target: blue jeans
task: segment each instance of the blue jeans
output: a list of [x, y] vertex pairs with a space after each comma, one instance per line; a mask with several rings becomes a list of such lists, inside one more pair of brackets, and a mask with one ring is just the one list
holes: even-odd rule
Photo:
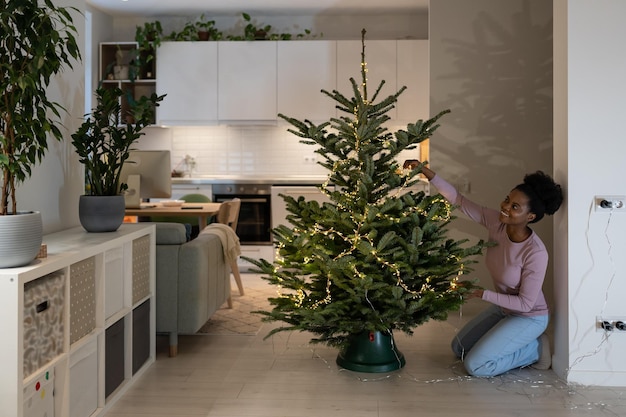
[[467, 323], [457, 334], [451, 343], [453, 352], [462, 360], [467, 371], [470, 375], [480, 377], [492, 377], [516, 368], [531, 365], [539, 360], [541, 347], [538, 339], [545, 330], [548, 324], [548, 315], [530, 317], [505, 314], [499, 306], [492, 305]]

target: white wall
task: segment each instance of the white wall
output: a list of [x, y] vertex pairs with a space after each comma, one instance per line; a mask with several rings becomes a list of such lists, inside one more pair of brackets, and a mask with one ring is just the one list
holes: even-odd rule
[[555, 161], [555, 171], [569, 183], [566, 212], [559, 215], [556, 231], [558, 241], [567, 241], [567, 248], [558, 252], [556, 281], [558, 290], [557, 307], [557, 336], [555, 370], [570, 382], [593, 385], [626, 386], [626, 362], [622, 359], [626, 348], [626, 332], [613, 332], [607, 337], [595, 328], [596, 316], [613, 316], [626, 317], [626, 309], [623, 297], [626, 292], [626, 219], [626, 213], [595, 213], [591, 206], [595, 195], [626, 195], [623, 177], [626, 146], [624, 139], [623, 114], [625, 91], [626, 56], [623, 52], [623, 40], [626, 36], [623, 18], [626, 14], [626, 3], [621, 0], [606, 0], [591, 2], [576, 0], [554, 0], [555, 32], [555, 118], [555, 143], [559, 152]]
[[[60, 142], [49, 140], [49, 149], [42, 163], [34, 168], [31, 178], [17, 188], [18, 210], [34, 210], [41, 211], [44, 229], [44, 234], [78, 225], [78, 200], [84, 186], [82, 170], [72, 146], [70, 135], [79, 127], [84, 110], [84, 67], [82, 62], [73, 64], [73, 69], [66, 69], [54, 79], [49, 88], [50, 99], [59, 103], [66, 109], [68, 113], [61, 113], [62, 117], [64, 141]], [[84, 42], [85, 25], [84, 16], [75, 11], [72, 15], [78, 32], [78, 43]], [[84, 11], [84, 0], [64, 0], [54, 2], [58, 5], [71, 6]], [[84, 45], [80, 45], [84, 55]]]

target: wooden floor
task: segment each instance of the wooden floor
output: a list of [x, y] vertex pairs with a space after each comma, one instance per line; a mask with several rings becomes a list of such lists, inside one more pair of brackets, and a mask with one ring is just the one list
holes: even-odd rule
[[[179, 417], [201, 416], [210, 417], [380, 417], [451, 416], [496, 417], [622, 416], [626, 416], [626, 388], [601, 388], [568, 386], [557, 379], [552, 371], [520, 369], [495, 378], [485, 379], [468, 377], [449, 349], [449, 342], [458, 329], [481, 304], [467, 304], [461, 313], [455, 311], [446, 322], [430, 322], [418, 328], [412, 337], [401, 334], [396, 335], [396, 342], [406, 359], [406, 367], [390, 374], [364, 374], [344, 370], [335, 365], [336, 349], [308, 344], [309, 334], [293, 333], [278, 334], [267, 340], [262, 339], [273, 324], [265, 324], [257, 336], [228, 335], [224, 336], [206, 335], [180, 336], [179, 357], [167, 358], [167, 339], [161, 336], [157, 338], [157, 360], [137, 382], [107, 413], [108, 417], [156, 416]], [[244, 287], [269, 285], [254, 274], [243, 274]]]

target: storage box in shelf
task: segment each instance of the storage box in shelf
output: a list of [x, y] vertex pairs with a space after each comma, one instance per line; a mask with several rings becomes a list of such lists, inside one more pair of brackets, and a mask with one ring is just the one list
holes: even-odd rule
[[134, 305], [150, 295], [151, 291], [150, 286], [150, 269], [151, 265], [150, 260], [151, 243], [150, 236], [146, 236], [134, 240], [132, 247], [132, 303]]
[[44, 371], [30, 382], [24, 389], [23, 417], [53, 417], [55, 408], [54, 399], [54, 367]]
[[61, 270], [42, 277], [24, 284], [24, 308], [23, 341], [24, 350], [23, 357], [23, 372], [25, 377], [30, 375], [38, 369], [44, 366], [55, 358], [63, 353], [64, 345], [64, 315], [65, 293], [65, 273]]
[[106, 329], [105, 334], [105, 397], [109, 397], [123, 382], [125, 378], [125, 324], [123, 318], [118, 321]]
[[70, 386], [69, 417], [78, 417], [89, 416], [95, 411], [98, 406], [98, 360], [97, 339], [94, 338], [79, 348], [72, 354], [70, 362]]
[[70, 345], [92, 332], [96, 326], [96, 264], [95, 257], [91, 257], [70, 266]]
[[104, 281], [105, 295], [105, 319], [109, 319], [115, 314], [121, 311], [125, 306], [124, 267], [124, 251], [122, 247], [107, 250], [104, 255]]

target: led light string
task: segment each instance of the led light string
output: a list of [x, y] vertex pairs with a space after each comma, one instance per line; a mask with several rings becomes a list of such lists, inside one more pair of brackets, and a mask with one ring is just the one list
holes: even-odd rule
[[[605, 292], [605, 296], [603, 305], [600, 311], [600, 316], [603, 316], [606, 307], [608, 303], [610, 292], [616, 273], [615, 263], [612, 254], [612, 250], [613, 246], [608, 233], [612, 217], [613, 209], [611, 209], [604, 230], [604, 235], [609, 247], [608, 254], [613, 273], [610, 278], [609, 283]], [[565, 371], [565, 379], [567, 380], [569, 375], [573, 368], [587, 358], [597, 355], [608, 341], [612, 333], [605, 329], [600, 342], [593, 350], [577, 357]], [[582, 289], [582, 285], [588, 276], [595, 268], [595, 260], [589, 239], [589, 235], [591, 216], [594, 208], [591, 205], [588, 213], [587, 228], [585, 232], [587, 249], [591, 258], [591, 266], [585, 273], [582, 278], [574, 299], [578, 298], [579, 294]], [[577, 325], [579, 320], [574, 308], [573, 313]], [[578, 324], [573, 338], [576, 339], [578, 331]]]

